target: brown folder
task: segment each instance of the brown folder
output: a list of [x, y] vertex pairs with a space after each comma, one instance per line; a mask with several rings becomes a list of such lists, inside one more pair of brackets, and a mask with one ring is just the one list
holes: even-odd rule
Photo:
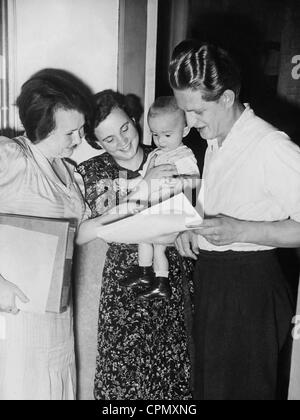
[[[62, 313], [67, 309], [70, 297], [71, 281], [72, 261], [74, 245], [74, 239], [76, 227], [76, 221], [72, 219], [57, 219], [7, 214], [0, 214], [0, 225], [6, 225], [31, 231], [53, 235], [58, 238], [55, 259], [53, 266], [51, 282], [45, 310], [47, 312]], [[40, 261], [36, 261], [35, 264], [38, 265]]]

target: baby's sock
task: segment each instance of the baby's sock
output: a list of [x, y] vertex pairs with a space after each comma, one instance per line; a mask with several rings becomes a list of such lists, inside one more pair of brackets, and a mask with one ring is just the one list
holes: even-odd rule
[[156, 277], [161, 277], [168, 278], [169, 274], [169, 271], [156, 271], [155, 274]]

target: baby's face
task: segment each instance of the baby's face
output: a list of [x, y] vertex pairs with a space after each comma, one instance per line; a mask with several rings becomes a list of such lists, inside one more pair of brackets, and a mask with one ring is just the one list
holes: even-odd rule
[[153, 117], [148, 117], [148, 124], [152, 134], [154, 143], [155, 143], [156, 147], [162, 150], [167, 151], [175, 150], [184, 143], [182, 143], [185, 125], [185, 120], [181, 113], [171, 112], [172, 113], [159, 114]]

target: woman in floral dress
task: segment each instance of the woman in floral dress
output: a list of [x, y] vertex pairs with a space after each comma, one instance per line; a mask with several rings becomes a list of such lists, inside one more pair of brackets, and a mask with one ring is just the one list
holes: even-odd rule
[[[94, 394], [96, 399], [120, 399], [124, 400], [139, 399], [191, 399], [191, 367], [188, 346], [188, 335], [185, 318], [186, 307], [185, 303], [192, 288], [191, 277], [193, 266], [191, 260], [181, 258], [174, 247], [168, 247], [167, 254], [170, 265], [170, 282], [172, 289], [172, 297], [170, 301], [160, 300], [142, 300], [137, 298], [140, 288], [127, 288], [122, 285], [130, 268], [138, 265], [138, 252], [137, 245], [130, 245], [111, 243], [107, 255], [103, 275], [103, 282], [100, 300], [98, 335], [98, 352]], [[113, 91], [104, 91], [96, 96], [96, 113], [92, 141], [95, 146], [99, 145], [107, 152], [81, 164], [78, 169], [84, 180], [86, 191], [86, 199], [91, 209], [93, 219], [83, 223], [79, 231], [78, 242], [82, 243], [96, 238], [96, 229], [103, 221], [100, 216], [107, 210], [118, 204], [120, 199], [127, 194], [124, 178], [133, 179], [139, 176], [138, 172], [146, 161], [150, 148], [143, 148], [139, 143], [139, 136], [134, 121], [126, 107], [123, 96]], [[150, 177], [160, 177], [159, 171], [164, 171], [164, 176], [171, 176], [174, 169], [167, 164], [158, 169], [154, 169]]]

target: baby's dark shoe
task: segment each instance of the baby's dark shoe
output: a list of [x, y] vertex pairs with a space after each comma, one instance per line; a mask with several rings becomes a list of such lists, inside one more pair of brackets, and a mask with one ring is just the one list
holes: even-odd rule
[[120, 282], [121, 285], [125, 287], [144, 286], [149, 286], [152, 282], [154, 278], [154, 272], [152, 266], [148, 267], [135, 266], [130, 270], [126, 279]]
[[141, 299], [149, 300], [156, 299], [156, 298], [161, 299], [170, 300], [172, 294], [171, 289], [168, 278], [164, 277], [155, 277], [151, 285], [151, 288], [147, 290], [144, 292], [139, 293], [138, 298]]

